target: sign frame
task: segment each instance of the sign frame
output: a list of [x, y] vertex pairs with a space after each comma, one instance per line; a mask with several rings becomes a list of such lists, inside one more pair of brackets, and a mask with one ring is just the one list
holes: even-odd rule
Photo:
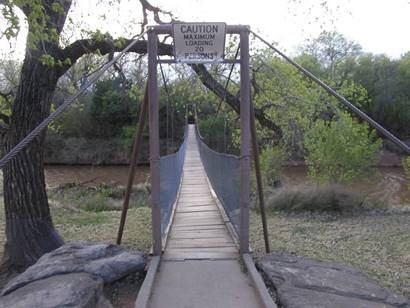
[[[172, 26], [172, 36], [174, 40], [173, 46], [174, 52], [174, 58], [176, 63], [197, 64], [205, 64], [209, 63], [211, 64], [222, 63], [225, 59], [225, 49], [227, 29], [227, 24], [224, 22], [175, 22], [171, 24]], [[220, 49], [217, 50], [217, 58], [213, 60], [214, 59], [187, 59], [179, 58], [178, 56], [180, 53], [177, 48], [175, 28], [180, 25], [195, 26], [202, 26], [200, 25], [208, 26], [217, 25], [223, 27], [223, 32], [218, 32], [219, 35], [222, 36], [222, 40], [221, 44]], [[185, 39], [181, 39], [181, 43], [186, 41]], [[216, 37], [213, 41], [217, 41]], [[200, 52], [196, 53], [200, 55]], [[219, 55], [218, 54], [220, 50]]]

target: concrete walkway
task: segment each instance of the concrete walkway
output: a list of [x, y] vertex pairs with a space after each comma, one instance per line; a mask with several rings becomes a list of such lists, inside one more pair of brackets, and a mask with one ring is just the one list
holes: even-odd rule
[[199, 154], [194, 125], [188, 125], [188, 141], [181, 189], [173, 222], [166, 247], [160, 267], [154, 282], [150, 304], [150, 308], [197, 308], [262, 307], [256, 292], [249, 277], [245, 274], [238, 261], [239, 253], [225, 225], [217, 205], [212, 197], [203, 166]]

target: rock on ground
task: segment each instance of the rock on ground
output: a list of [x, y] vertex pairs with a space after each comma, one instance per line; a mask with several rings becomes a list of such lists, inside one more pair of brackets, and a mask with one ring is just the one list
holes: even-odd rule
[[321, 307], [325, 308], [330, 307], [334, 308], [357, 307], [365, 308], [410, 307], [409, 302], [405, 298], [377, 285], [376, 283], [360, 272], [354, 269], [338, 263], [316, 261], [306, 258], [277, 253], [272, 253], [265, 256], [257, 265], [265, 278], [276, 289], [279, 303], [285, 307], [300, 308]]
[[90, 275], [83, 273], [70, 274], [58, 275], [35, 281], [24, 286], [5, 296], [0, 299], [0, 307], [25, 307], [40, 307], [44, 308], [61, 307], [85, 307], [90, 308], [95, 307], [108, 308], [113, 306], [103, 297], [103, 284], [101, 279], [91, 277]]
[[[146, 265], [146, 257], [143, 253], [130, 251], [116, 245], [100, 244], [92, 244], [84, 242], [79, 242], [65, 245], [43, 256], [32, 266], [8, 283], [1, 292], [0, 307], [103, 307], [109, 307], [102, 293], [103, 283], [110, 283], [136, 272], [142, 272]], [[10, 303], [16, 303], [11, 306]]]

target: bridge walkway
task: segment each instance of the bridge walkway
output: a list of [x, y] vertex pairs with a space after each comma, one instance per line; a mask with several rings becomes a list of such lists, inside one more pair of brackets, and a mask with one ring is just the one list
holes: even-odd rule
[[157, 274], [154, 281], [149, 307], [154, 308], [193, 308], [262, 307], [262, 305], [250, 278], [240, 266], [238, 249], [226, 227], [223, 218], [215, 201], [212, 196], [204, 168], [201, 161], [195, 134], [195, 125], [188, 125], [188, 141], [183, 173], [183, 177], [174, 217], [164, 254]]

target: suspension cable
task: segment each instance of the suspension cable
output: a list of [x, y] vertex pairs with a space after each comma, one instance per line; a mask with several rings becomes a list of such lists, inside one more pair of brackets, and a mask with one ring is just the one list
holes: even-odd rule
[[[224, 98], [221, 97], [220, 100], [217, 110], [217, 114], [218, 116], [223, 100], [226, 100], [226, 94], [227, 90], [231, 77], [235, 65], [235, 61], [234, 61], [231, 66], [231, 68], [225, 85], [224, 90]], [[240, 44], [239, 42], [235, 55], [235, 59], [233, 60], [237, 60], [237, 59], [239, 52], [240, 48]]]
[[351, 103], [345, 98], [338, 93], [332, 88], [323, 82], [313, 74], [291, 59], [282, 52], [275, 47], [253, 31], [251, 29], [250, 31], [253, 35], [270, 48], [277, 53], [288, 62], [295, 67], [302, 73], [307, 77], [313, 81], [325, 90], [332, 96], [333, 96], [340, 102], [349, 109], [357, 116], [368, 123], [381, 134], [394, 143], [398, 146], [408, 154], [410, 154], [410, 147], [408, 146], [389, 131], [358, 108]]
[[126, 52], [130, 50], [146, 32], [146, 30], [140, 34], [133, 37], [131, 43], [127, 46], [115, 57], [110, 61], [103, 65], [100, 70], [73, 95], [67, 99], [52, 113], [45, 119], [27, 135], [13, 148], [5, 155], [1, 158], [0, 163], [0, 170], [12, 159], [35, 138], [53, 121], [63, 112], [94, 83], [116, 62], [124, 56]]
[[[158, 61], [159, 63], [160, 70], [164, 85], [165, 91], [167, 96], [166, 103], [166, 141], [167, 155], [168, 153], [169, 143], [168, 138], [169, 140], [169, 108], [170, 104], [169, 93], [167, 84], [164, 73], [162, 65], [160, 61]], [[158, 58], [159, 60], [159, 56], [158, 54]]]

